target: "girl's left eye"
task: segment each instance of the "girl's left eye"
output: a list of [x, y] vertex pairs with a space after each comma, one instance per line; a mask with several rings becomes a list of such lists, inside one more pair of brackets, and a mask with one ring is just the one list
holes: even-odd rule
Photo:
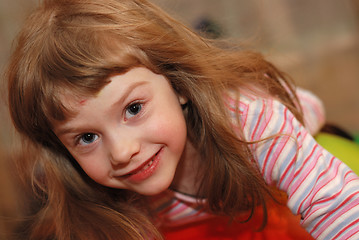
[[79, 145], [88, 145], [94, 142], [98, 139], [98, 135], [93, 133], [86, 133], [84, 134], [80, 137], [78, 141]]
[[142, 109], [142, 103], [134, 103], [132, 104], [131, 104], [126, 108], [125, 117], [127, 119], [131, 118], [138, 114]]

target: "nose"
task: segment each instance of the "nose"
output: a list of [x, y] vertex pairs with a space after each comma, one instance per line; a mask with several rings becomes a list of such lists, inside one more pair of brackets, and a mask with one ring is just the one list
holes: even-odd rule
[[109, 149], [111, 163], [114, 165], [124, 165], [128, 163], [129, 163], [134, 156], [139, 153], [140, 149], [140, 142], [134, 137], [129, 136], [123, 137], [123, 136], [120, 138], [116, 138], [111, 141]]

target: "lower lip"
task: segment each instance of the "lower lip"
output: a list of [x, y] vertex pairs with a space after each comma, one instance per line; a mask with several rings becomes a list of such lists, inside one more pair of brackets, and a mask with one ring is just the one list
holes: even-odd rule
[[153, 175], [157, 168], [161, 157], [162, 152], [162, 148], [158, 153], [153, 159], [153, 161], [151, 165], [149, 167], [134, 174], [129, 176], [127, 179], [128, 180], [132, 182], [140, 182], [148, 178]]

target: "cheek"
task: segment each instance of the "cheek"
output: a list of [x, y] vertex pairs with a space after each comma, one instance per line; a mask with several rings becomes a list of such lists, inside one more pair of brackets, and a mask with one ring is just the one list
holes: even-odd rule
[[182, 151], [186, 141], [187, 135], [187, 130], [186, 123], [183, 116], [181, 112], [178, 114], [163, 116], [159, 116], [154, 122], [150, 128], [151, 134], [156, 142], [163, 143], [175, 149], [172, 150], [178, 149], [175, 151]]
[[95, 181], [101, 184], [108, 175], [108, 170], [106, 164], [103, 160], [102, 156], [98, 156], [101, 154], [95, 153], [94, 153], [86, 157], [75, 158], [81, 167], [88, 176]]

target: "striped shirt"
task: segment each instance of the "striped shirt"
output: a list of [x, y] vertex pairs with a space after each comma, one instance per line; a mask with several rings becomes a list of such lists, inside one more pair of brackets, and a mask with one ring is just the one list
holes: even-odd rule
[[[275, 184], [280, 189], [287, 193], [288, 198], [287, 205], [294, 214], [301, 215], [301, 225], [316, 239], [359, 239], [359, 178], [342, 162], [320, 146], [311, 135], [317, 132], [324, 122], [324, 113], [322, 104], [316, 97], [309, 92], [299, 89], [297, 93], [300, 100], [304, 115], [306, 128], [301, 124], [287, 108], [277, 100], [270, 98], [262, 98], [254, 95], [241, 93], [239, 105], [232, 97], [227, 97], [228, 108], [234, 120], [238, 110], [241, 123], [240, 126], [247, 141], [255, 141], [267, 139], [250, 145], [262, 175], [267, 183], [271, 185]], [[206, 200], [202, 200], [169, 190], [153, 198], [153, 207], [156, 213], [156, 221], [163, 226], [168, 227], [178, 226], [212, 217], [212, 215], [204, 210], [203, 204]]]

